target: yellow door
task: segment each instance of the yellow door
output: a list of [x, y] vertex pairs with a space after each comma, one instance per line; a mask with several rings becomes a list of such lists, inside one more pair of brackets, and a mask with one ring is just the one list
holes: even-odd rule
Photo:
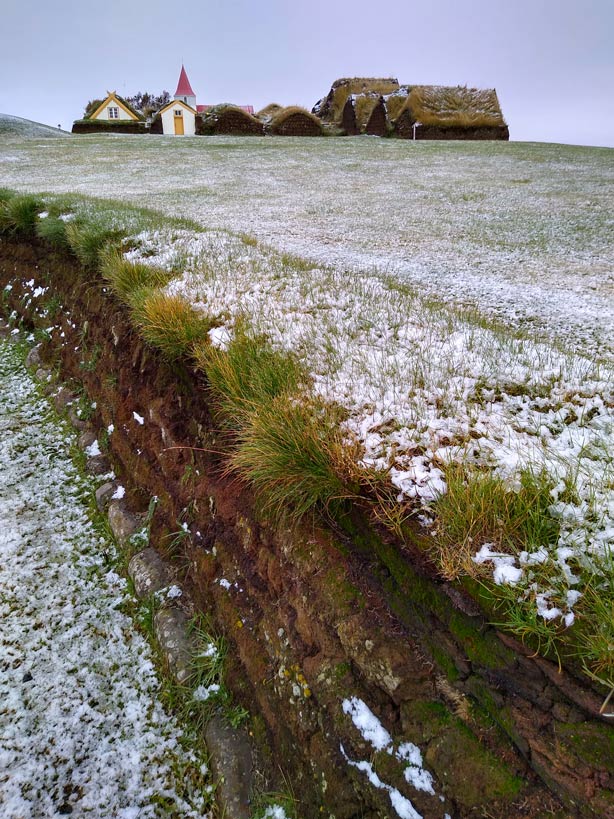
[[184, 135], [184, 126], [183, 117], [175, 114], [174, 117], [174, 129], [175, 135]]

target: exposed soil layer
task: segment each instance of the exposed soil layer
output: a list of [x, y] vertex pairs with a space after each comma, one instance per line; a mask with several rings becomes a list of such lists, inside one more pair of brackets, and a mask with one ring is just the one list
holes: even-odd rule
[[369, 135], [373, 135], [381, 137], [387, 135], [387, 117], [385, 104], [383, 98], [380, 97], [378, 102], [373, 109], [366, 124], [364, 132]]
[[358, 134], [359, 130], [357, 126], [355, 109], [352, 97], [348, 97], [343, 108], [341, 120], [341, 126], [342, 128], [348, 136], [353, 136]]
[[[272, 790], [281, 785], [274, 780], [280, 765], [300, 802], [296, 814], [307, 819], [327, 814], [342, 819], [392, 816], [390, 788], [397, 788], [426, 819], [450, 817], [614, 817], [614, 730], [598, 713], [602, 698], [582, 678], [562, 671], [488, 625], [472, 600], [458, 587], [438, 581], [423, 558], [374, 533], [359, 519], [344, 522], [344, 533], [314, 525], [301, 530], [275, 529], [262, 520], [247, 489], [225, 476], [219, 452], [223, 446], [210, 416], [206, 383], [188, 364], [169, 366], [137, 337], [125, 312], [95, 275], [39, 243], [18, 244], [0, 240], [0, 280], [6, 313], [14, 309], [28, 322], [53, 330], [41, 353], [58, 364], [62, 379], [75, 381], [96, 405], [95, 421], [135, 511], [145, 510], [153, 494], [159, 498], [152, 524], [152, 542], [174, 559], [200, 608], [210, 614], [230, 642], [228, 682], [238, 700], [251, 711], [253, 736], [271, 765], [263, 784]], [[385, 751], [374, 753], [341, 709], [344, 697], [361, 697], [398, 742], [418, 744], [440, 799], [407, 783], [404, 763]], [[372, 786], [365, 772], [348, 763], [345, 755], [354, 761], [368, 760], [387, 789]], [[25, 281], [50, 289], [36, 300]], [[54, 313], [37, 319], [34, 310], [45, 306]]]

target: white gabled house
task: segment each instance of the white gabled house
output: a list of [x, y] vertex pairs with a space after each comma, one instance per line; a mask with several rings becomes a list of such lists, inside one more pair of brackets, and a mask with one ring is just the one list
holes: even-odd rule
[[166, 135], [178, 135], [193, 136], [196, 132], [196, 117], [197, 113], [196, 109], [180, 99], [176, 98], [158, 112], [162, 122], [162, 133]]
[[108, 93], [107, 97], [103, 101], [87, 118], [91, 120], [102, 120], [114, 122], [122, 120], [138, 121], [144, 118], [138, 115], [126, 102], [113, 91]]

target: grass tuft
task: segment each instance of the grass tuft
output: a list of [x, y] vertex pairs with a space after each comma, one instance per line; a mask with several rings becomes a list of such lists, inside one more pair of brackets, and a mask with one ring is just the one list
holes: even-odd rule
[[66, 224], [66, 235], [70, 248], [83, 266], [89, 269], [97, 269], [99, 265], [103, 251], [108, 247], [118, 245], [124, 232], [113, 229], [93, 221], [81, 221], [76, 219]]
[[200, 367], [206, 374], [217, 404], [222, 422], [228, 428], [236, 430], [242, 428], [259, 408], [265, 407], [278, 396], [295, 393], [306, 378], [305, 374], [296, 358], [290, 354], [272, 349], [264, 337], [249, 335], [240, 323], [235, 329], [233, 336], [225, 351], [207, 344], [198, 345], [195, 350], [195, 358]]
[[165, 358], [172, 361], [192, 354], [195, 343], [204, 341], [209, 330], [216, 325], [215, 319], [206, 316], [192, 307], [184, 298], [157, 290], [142, 288], [134, 293], [130, 301], [133, 320], [139, 329], [143, 338], [162, 353]]
[[55, 247], [66, 250], [69, 246], [66, 230], [66, 223], [61, 219], [50, 215], [44, 219], [39, 219], [36, 224], [36, 235], [40, 238], [48, 242]]
[[102, 275], [109, 283], [116, 294], [125, 303], [130, 304], [140, 289], [147, 288], [157, 288], [164, 287], [172, 279], [172, 274], [155, 266], [132, 262], [125, 258], [121, 251], [112, 245], [107, 245], [100, 253], [99, 257], [100, 261], [99, 268]]
[[339, 428], [339, 418], [329, 405], [305, 398], [294, 399], [283, 393], [252, 412], [238, 435], [238, 443], [229, 460], [229, 471], [237, 473], [250, 484], [262, 502], [264, 511], [276, 520], [286, 519], [297, 521], [309, 513], [321, 512], [334, 516], [343, 509], [347, 500], [357, 495], [357, 487], [349, 487], [349, 482], [343, 479], [341, 467], [350, 456], [347, 445], [343, 442]]
[[515, 554], [524, 549], [530, 551], [557, 541], [561, 524], [549, 512], [552, 501], [553, 480], [542, 472], [537, 473], [527, 470], [521, 473], [520, 485], [517, 491], [511, 490], [501, 478], [491, 473], [468, 470], [460, 464], [452, 464], [445, 469], [447, 490], [435, 503], [434, 508], [438, 523], [435, 539], [438, 558], [442, 571], [447, 578], [457, 578], [461, 573], [476, 574], [476, 567], [471, 558], [484, 543], [491, 543], [500, 551]]
[[0, 201], [0, 234], [28, 237], [34, 235], [38, 216], [38, 212], [42, 210], [42, 203], [36, 196], [27, 195], [14, 195]]

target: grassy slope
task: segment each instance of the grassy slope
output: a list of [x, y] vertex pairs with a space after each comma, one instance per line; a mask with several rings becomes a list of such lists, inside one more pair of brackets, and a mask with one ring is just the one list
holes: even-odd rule
[[[334, 236], [359, 268], [365, 257], [352, 255], [352, 239], [357, 235], [355, 221], [378, 243], [370, 260], [398, 258], [398, 238], [387, 221], [394, 218], [422, 226], [415, 240], [423, 254], [423, 266], [451, 262], [445, 253], [447, 240], [456, 250], [451, 260], [454, 266], [477, 284], [475, 292], [481, 296], [480, 284], [495, 282], [499, 295], [513, 284], [516, 293], [532, 282], [525, 269], [537, 260], [541, 266], [544, 295], [554, 297], [561, 287], [569, 289], [576, 311], [581, 302], [580, 271], [584, 288], [587, 282], [607, 300], [612, 282], [602, 274], [608, 259], [607, 239], [610, 222], [607, 214], [608, 190], [605, 186], [611, 152], [550, 146], [435, 146], [416, 150], [416, 146], [390, 147], [390, 143], [357, 140], [346, 149], [344, 141], [320, 151], [317, 176], [310, 162], [316, 152], [299, 139], [280, 142], [269, 140], [258, 142], [259, 166], [251, 175], [259, 178], [258, 196], [254, 198], [254, 221], [245, 223], [244, 182], [240, 223], [241, 227], [270, 230], [269, 212], [272, 208], [280, 224], [273, 238], [283, 245], [283, 231], [316, 228], [321, 245], [324, 238], [322, 229]], [[113, 169], [119, 163], [140, 175], [140, 186], [152, 189], [158, 194], [156, 205], [193, 215], [198, 220], [226, 218], [232, 225], [237, 188], [227, 171], [255, 158], [253, 142], [248, 149], [238, 140], [189, 141], [133, 140], [115, 141], [111, 152], [108, 141], [79, 142], [71, 152], [78, 162], [96, 160], [109, 171], [118, 194], [124, 190], [134, 196], [132, 177], [117, 178]], [[510, 384], [503, 380], [493, 389], [487, 378], [474, 398], [476, 410], [499, 401], [499, 393], [535, 402], [538, 413], [543, 413], [544, 385]], [[204, 171], [215, 187], [199, 191], [201, 202], [180, 188], [181, 167], [201, 145], [208, 153]], [[342, 174], [347, 187], [353, 180], [371, 209], [354, 193], [352, 210], [325, 210], [330, 192], [328, 186], [314, 188], [324, 178], [332, 184]], [[547, 337], [557, 323], [563, 340], [570, 329], [546, 298], [543, 304], [536, 304]], [[420, 194], [420, 207], [410, 211], [399, 206], [399, 196], [393, 196], [391, 170], [400, 186], [411, 184]], [[171, 157], [156, 178], [144, 173], [138, 154]], [[283, 261], [280, 275], [288, 277], [287, 269], [308, 287], [316, 275], [307, 267]], [[563, 432], [577, 421], [570, 415], [560, 413], [562, 405], [545, 408], [554, 413], [552, 421], [561, 421]], [[43, 171], [38, 159], [20, 145], [14, 146], [38, 173]], [[526, 526], [516, 522], [521, 511], [516, 505], [505, 512], [516, 529]], [[528, 487], [529, 508], [535, 506], [531, 499], [543, 491], [539, 483]], [[267, 178], [266, 170], [271, 162], [277, 163], [278, 179]], [[357, 168], [347, 164], [347, 154], [360, 156], [363, 164]], [[277, 264], [258, 259], [257, 269], [265, 272]], [[305, 199], [319, 202], [319, 212], [305, 207]], [[91, 171], [87, 185], [100, 181], [100, 173]], [[433, 321], [427, 327], [432, 339], [439, 333]], [[574, 501], [563, 485], [557, 496]], [[330, 276], [322, 293], [323, 299], [335, 280]], [[611, 314], [601, 326], [595, 314], [595, 330], [605, 329]], [[401, 166], [411, 150], [412, 168]], [[563, 183], [556, 176], [564, 167], [567, 173]], [[57, 152], [60, 162], [66, 162], [68, 152]], [[298, 197], [295, 187], [299, 178], [304, 182]], [[479, 333], [471, 331], [471, 344], [475, 346]], [[488, 486], [490, 501], [499, 488]], [[170, 183], [170, 190], [159, 190], [160, 182]], [[377, 185], [368, 169], [378, 170]], [[279, 165], [280, 154], [293, 161]], [[587, 422], [593, 421], [593, 407], [587, 411]], [[210, 270], [198, 287], [206, 288]], [[346, 156], [346, 164], [340, 172], [337, 164]], [[465, 494], [461, 505], [465, 511], [469, 497]], [[239, 256], [234, 279], [243, 262]], [[611, 363], [612, 355], [605, 350], [605, 360]], [[350, 315], [367, 315], [352, 308]], [[481, 272], [480, 266], [487, 265], [488, 274]], [[409, 310], [401, 309], [402, 316], [409, 317]], [[546, 495], [554, 488], [544, 484]], [[439, 214], [440, 222], [432, 219], [434, 212]], [[365, 328], [355, 328], [359, 338]], [[569, 401], [563, 390], [560, 401]], [[579, 427], [589, 426], [580, 418]], [[483, 494], [484, 484], [475, 485]], [[61, 184], [75, 184], [74, 178]], [[391, 165], [389, 151], [396, 164]]]
[[5, 137], [23, 138], [27, 139], [66, 136], [67, 132], [47, 125], [11, 115], [0, 113], [0, 136]]

